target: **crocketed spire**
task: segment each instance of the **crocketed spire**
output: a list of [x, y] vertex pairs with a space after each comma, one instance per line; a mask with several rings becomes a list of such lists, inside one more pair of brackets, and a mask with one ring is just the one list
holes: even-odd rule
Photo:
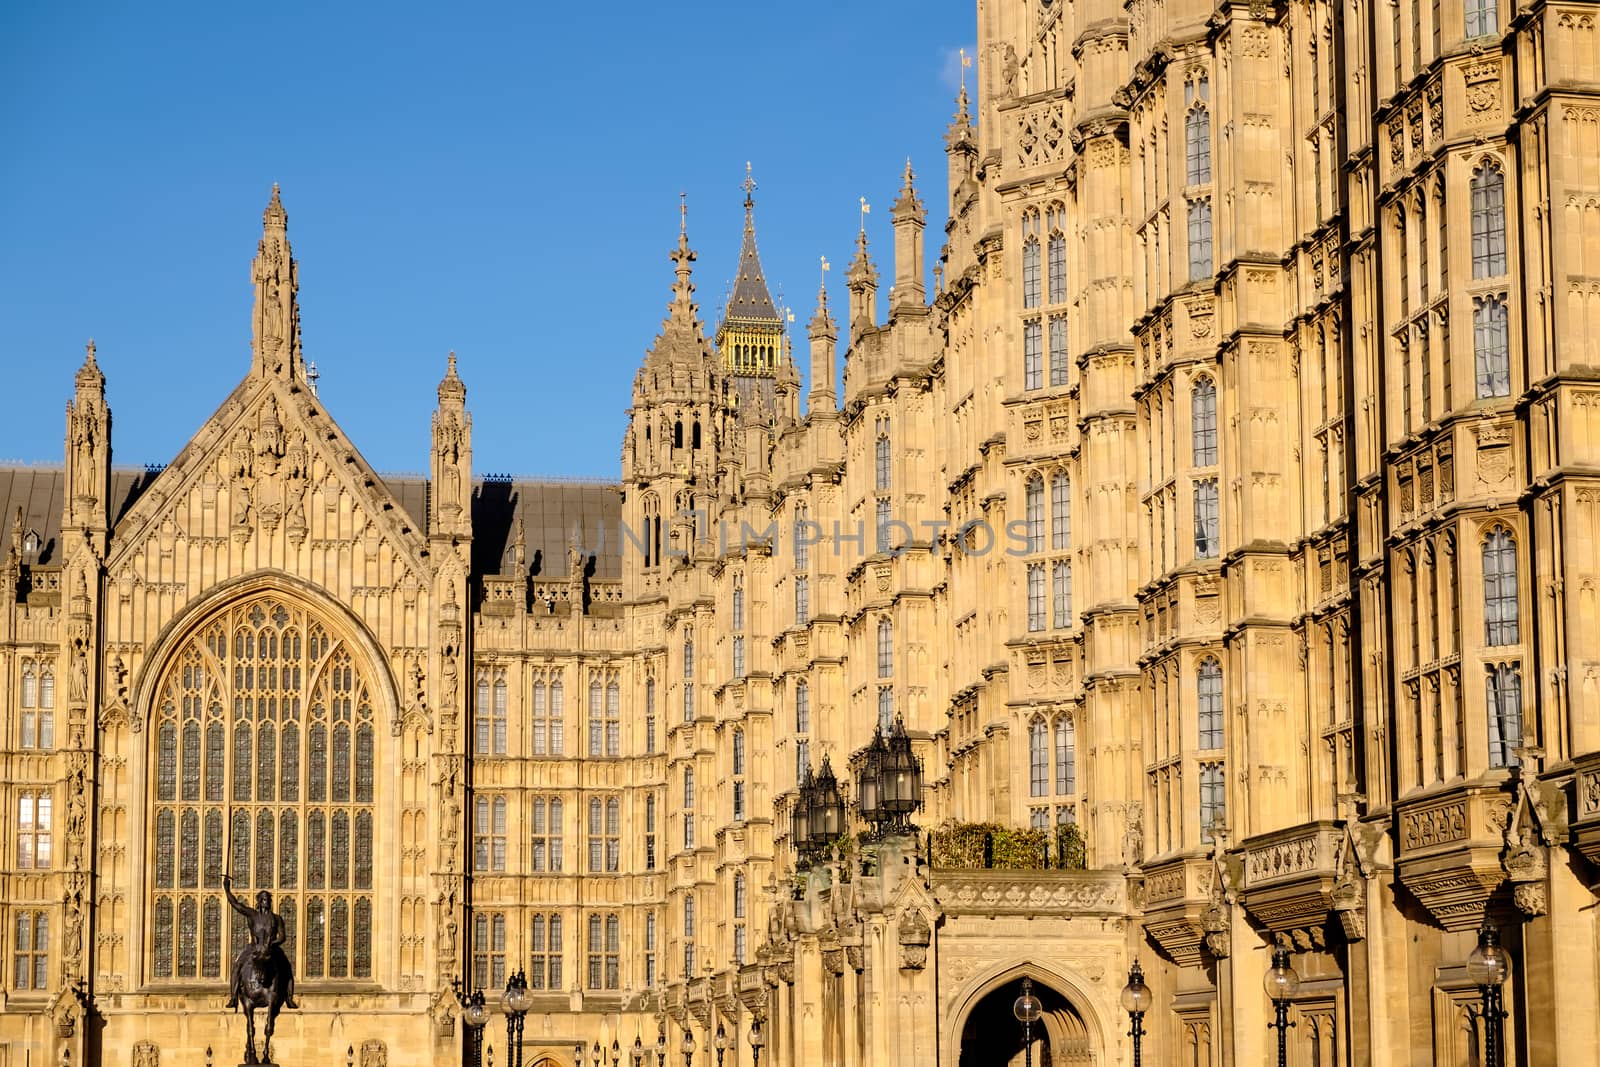
[[737, 276], [725, 312], [724, 319], [765, 320], [780, 322], [781, 318], [775, 307], [762, 271], [758, 253], [753, 220], [753, 194], [756, 184], [750, 172], [751, 168], [747, 161], [747, 174], [744, 184], [745, 194], [745, 219], [742, 245]]

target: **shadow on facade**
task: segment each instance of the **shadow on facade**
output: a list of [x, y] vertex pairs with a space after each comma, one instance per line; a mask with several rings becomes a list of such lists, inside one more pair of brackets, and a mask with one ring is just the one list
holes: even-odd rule
[[[972, 1008], [962, 1028], [959, 1067], [1024, 1067], [1024, 1048], [1022, 1026], [1013, 1015], [1013, 1005], [1021, 993], [1022, 978], [1018, 977], [990, 992]], [[1033, 977], [1033, 993], [1042, 1003], [1043, 1015], [1032, 1031], [1032, 1067], [1087, 1067], [1094, 1062], [1091, 1039], [1084, 1021], [1067, 998], [1037, 977]]]

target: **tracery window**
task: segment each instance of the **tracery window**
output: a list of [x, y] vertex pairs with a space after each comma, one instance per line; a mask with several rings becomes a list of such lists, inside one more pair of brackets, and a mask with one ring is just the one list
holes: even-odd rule
[[1051, 504], [1052, 520], [1051, 542], [1053, 550], [1063, 550], [1071, 547], [1071, 503], [1070, 480], [1066, 474], [1058, 473], [1051, 478]]
[[1052, 627], [1058, 629], [1071, 627], [1072, 614], [1072, 578], [1071, 563], [1066, 560], [1056, 560], [1052, 565]]
[[506, 868], [507, 803], [505, 797], [480, 795], [475, 801], [474, 850], [474, 868], [481, 872], [503, 872]]
[[1200, 764], [1200, 808], [1199, 813], [1202, 842], [1212, 842], [1214, 828], [1225, 824], [1226, 816], [1224, 765], [1218, 762]]
[[1046, 614], [1045, 575], [1044, 564], [1028, 564], [1026, 575], [1027, 619], [1027, 628], [1030, 633], [1045, 630]]
[[1035, 319], [1024, 323], [1024, 389], [1029, 390], [1037, 390], [1043, 387], [1042, 327], [1039, 320]]
[[52, 867], [52, 796], [47, 792], [23, 792], [18, 801], [17, 846], [17, 870], [43, 870]]
[[1067, 385], [1069, 380], [1069, 361], [1067, 320], [1065, 315], [1052, 315], [1049, 320], [1049, 385], [1054, 387]]
[[891, 464], [891, 443], [888, 434], [888, 419], [879, 420], [879, 434], [875, 442], [875, 490], [886, 491], [891, 488], [892, 469]]
[[1498, 23], [1497, 0], [1465, 0], [1465, 36], [1469, 39], [1498, 33]]
[[1486, 631], [1486, 643], [1492, 646], [1515, 644], [1519, 639], [1519, 630], [1516, 551], [1510, 532], [1503, 527], [1497, 527], [1490, 531], [1483, 544], [1484, 595]]
[[21, 687], [20, 748], [48, 750], [54, 748], [54, 684], [53, 671], [48, 665], [36, 664], [31, 660], [24, 660], [22, 664]]
[[594, 797], [589, 800], [588, 817], [588, 870], [592, 873], [615, 873], [620, 870], [620, 799], [614, 796], [604, 799]]
[[652, 677], [646, 680], [645, 691], [645, 754], [654, 754], [656, 747], [656, 680]]
[[1055, 304], [1065, 302], [1067, 294], [1066, 257], [1066, 243], [1064, 231], [1064, 209], [1060, 203], [1054, 203], [1047, 209], [1046, 222], [1049, 231], [1048, 240], [1048, 298], [1050, 303]]
[[881, 678], [891, 677], [893, 673], [893, 623], [888, 617], [878, 619], [877, 630], [877, 675]]
[[1027, 550], [1030, 554], [1043, 551], [1045, 515], [1044, 504], [1044, 485], [1042, 477], [1033, 474], [1025, 483], [1024, 519]]
[[1194, 466], [1199, 467], [1216, 465], [1218, 456], [1216, 392], [1215, 385], [1209, 377], [1200, 377], [1194, 384], [1191, 396], [1192, 461]]
[[683, 717], [685, 722], [691, 722], [695, 719], [694, 679], [695, 655], [694, 642], [692, 630], [686, 630], [683, 645]]
[[43, 992], [48, 989], [49, 913], [44, 911], [24, 911], [15, 914], [15, 935], [13, 943], [13, 992]]
[[[303, 978], [371, 978], [374, 847], [375, 731], [371, 681], [358, 655], [318, 617], [274, 596], [263, 596], [227, 609], [205, 623], [175, 652], [158, 687], [152, 739], [154, 762], [151, 967], [154, 979], [220, 977], [233, 949], [243, 946], [249, 935], [222, 895], [222, 876], [230, 872], [238, 895], [269, 889], [288, 930], [285, 949]], [[223, 928], [224, 914], [234, 915], [227, 936]]]
[[1049, 745], [1047, 727], [1043, 719], [1035, 719], [1029, 726], [1030, 795], [1035, 797], [1047, 795], [1049, 778]]
[[1507, 309], [1504, 297], [1486, 297], [1474, 301], [1474, 345], [1477, 397], [1481, 399], [1509, 396], [1511, 391], [1510, 369], [1509, 332]]
[[803, 679], [796, 683], [795, 697], [796, 733], [805, 734], [809, 733], [810, 704], [809, 697], [809, 683]]
[[563, 801], [556, 797], [535, 797], [532, 802], [531, 867], [534, 872], [561, 872], [563, 863]]
[[1220, 547], [1220, 524], [1217, 480], [1213, 478], [1195, 482], [1194, 487], [1194, 526], [1195, 554], [1197, 558], [1214, 558], [1218, 556]]
[[1039, 214], [1035, 211], [1031, 211], [1023, 216], [1023, 229], [1024, 237], [1022, 249], [1023, 264], [1022, 269], [1023, 305], [1027, 308], [1037, 307], [1040, 302], [1040, 247], [1038, 234], [1040, 226]]
[[1520, 665], [1512, 663], [1491, 666], [1487, 681], [1487, 692], [1489, 763], [1491, 767], [1518, 767], [1520, 760], [1517, 751], [1522, 745], [1522, 701]]
[[1503, 276], [1507, 271], [1506, 226], [1504, 204], [1504, 179], [1502, 170], [1494, 163], [1487, 163], [1475, 170], [1471, 180], [1471, 222], [1473, 279]]
[[1054, 726], [1054, 734], [1056, 769], [1055, 794], [1069, 796], [1076, 793], [1076, 760], [1075, 725], [1070, 715], [1064, 715], [1056, 719]]
[[614, 990], [620, 988], [620, 919], [618, 914], [590, 913], [588, 917], [588, 988]]
[[489, 671], [481, 671], [477, 677], [475, 719], [475, 752], [479, 755], [505, 755], [507, 751], [507, 687], [503, 674], [496, 674], [492, 681]]
[[474, 979], [478, 988], [496, 989], [502, 987], [506, 980], [506, 919], [503, 913], [480, 913], [474, 916], [473, 953]]
[[1213, 750], [1222, 748], [1224, 741], [1224, 729], [1222, 675], [1221, 667], [1216, 658], [1208, 656], [1200, 663], [1197, 678], [1198, 702], [1198, 744], [1200, 749]]
[[735, 918], [746, 918], [747, 900], [747, 885], [745, 877], [742, 873], [735, 873], [733, 883], [733, 912]]
[[[1185, 117], [1186, 159], [1186, 183], [1191, 186], [1210, 182], [1212, 177], [1211, 158], [1211, 136], [1209, 111], [1205, 103], [1195, 103]], [[1199, 83], [1200, 98], [1204, 101], [1207, 91], [1208, 80], [1201, 79]], [[1192, 96], [1195, 90], [1194, 84], [1186, 85], [1186, 92]]]
[[562, 916], [556, 912], [548, 915], [537, 914], [532, 918], [530, 964], [528, 978], [529, 988], [557, 990], [562, 989]]
[[1187, 212], [1189, 263], [1189, 281], [1197, 281], [1209, 278], [1213, 271], [1213, 240], [1212, 207], [1210, 199], [1200, 199], [1189, 202]]
[[886, 735], [890, 732], [893, 719], [893, 687], [889, 685], [878, 686], [877, 696], [878, 706], [878, 726]]

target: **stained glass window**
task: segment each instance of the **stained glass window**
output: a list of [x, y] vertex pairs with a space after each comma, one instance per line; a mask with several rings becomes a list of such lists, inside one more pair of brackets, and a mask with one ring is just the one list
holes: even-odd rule
[[158, 687], [159, 707], [153, 733], [155, 858], [152, 867], [151, 977], [157, 978], [219, 978], [249, 934], [221, 895], [222, 874], [230, 873], [239, 896], [258, 889], [275, 890], [274, 908], [283, 916], [287, 934], [285, 948], [305, 978], [371, 977], [372, 875], [375, 857], [373, 802], [377, 777], [371, 685], [349, 648], [308, 613], [266, 596], [227, 610], [180, 649]]

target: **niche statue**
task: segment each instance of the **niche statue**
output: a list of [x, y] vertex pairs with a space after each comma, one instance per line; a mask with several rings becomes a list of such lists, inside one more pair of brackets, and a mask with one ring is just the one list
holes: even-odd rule
[[[293, 968], [282, 948], [286, 935], [283, 919], [272, 910], [271, 893], [265, 890], [258, 891], [254, 908], [239, 900], [231, 891], [231, 875], [224, 874], [223, 884], [229, 903], [247, 922], [251, 941], [240, 949], [232, 967], [228, 1007], [241, 1009], [246, 1015], [248, 1029], [243, 1064], [271, 1064], [270, 1045], [276, 1018], [283, 1007], [299, 1008], [293, 997]], [[254, 1011], [259, 1008], [268, 1010], [260, 1056], [256, 1053]]]

